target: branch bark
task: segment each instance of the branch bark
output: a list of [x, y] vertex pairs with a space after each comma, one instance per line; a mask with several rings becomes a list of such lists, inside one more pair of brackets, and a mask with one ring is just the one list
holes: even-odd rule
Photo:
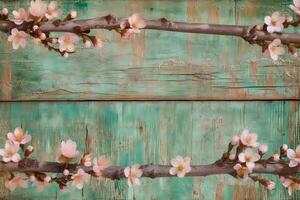
[[[252, 43], [256, 41], [271, 41], [278, 38], [285, 44], [291, 43], [300, 44], [300, 34], [288, 33], [272, 33], [272, 34], [262, 31], [252, 31], [253, 26], [230, 25], [214, 24], [196, 23], [178, 22], [170, 21], [164, 18], [157, 20], [145, 20], [147, 26], [143, 29], [156, 30], [178, 32], [190, 33], [207, 34], [219, 35], [236, 36], [241, 37], [247, 41]], [[105, 16], [91, 19], [81, 20], [76, 20], [61, 22], [57, 25], [49, 22], [44, 23], [40, 28], [42, 32], [79, 32], [88, 31], [92, 29], [98, 29], [115, 30], [120, 28], [120, 24], [128, 18], [116, 18], [110, 15]], [[4, 20], [0, 20], [0, 31], [8, 33], [12, 28], [17, 28], [20, 30], [25, 30], [29, 28], [32, 24], [28, 23], [24, 23], [20, 25], [17, 25], [10, 21]]]
[[[50, 162], [39, 162], [38, 160], [28, 159], [24, 159], [18, 163], [8, 163], [0, 162], [0, 173], [9, 171], [12, 172], [33, 172], [56, 173], [63, 173], [66, 165], [62, 163]], [[185, 175], [188, 176], [203, 176], [223, 174], [233, 175], [235, 172], [232, 165], [219, 165], [214, 163], [207, 165], [197, 165], [191, 166], [191, 171]], [[286, 164], [281, 164], [277, 163], [271, 164], [270, 163], [263, 166], [262, 164], [256, 163], [253, 173], [260, 174], [288, 175], [293, 175], [300, 172], [300, 167], [291, 168]], [[169, 172], [171, 165], [150, 165], [141, 165], [140, 169], [143, 171], [142, 176], [151, 178], [162, 177], [169, 177], [174, 176], [169, 174]], [[111, 179], [118, 179], [125, 178], [124, 171], [124, 167], [113, 166], [107, 168], [103, 170], [103, 177]], [[68, 164], [67, 169], [72, 173], [76, 173], [80, 167], [88, 173], [93, 173], [92, 167], [86, 167], [76, 164]]]

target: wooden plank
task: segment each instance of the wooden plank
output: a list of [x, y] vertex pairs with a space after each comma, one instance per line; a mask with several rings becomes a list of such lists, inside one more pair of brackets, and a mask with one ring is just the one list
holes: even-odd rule
[[[271, 60], [263, 58], [258, 47], [251, 46], [239, 38], [220, 36], [184, 34], [158, 31], [150, 31], [144, 32], [131, 41], [124, 41], [115, 33], [103, 31], [96, 31], [106, 42], [106, 46], [102, 50], [94, 49], [86, 50], [80, 48], [77, 54], [73, 55], [69, 59], [65, 59], [41, 47], [31, 46], [24, 50], [13, 51], [7, 42], [0, 42], [0, 101], [50, 100], [215, 100], [300, 99], [299, 59], [294, 60], [287, 56], [278, 64], [274, 64]], [[260, 1], [256, 0], [225, 0], [221, 1], [213, 0], [160, 1], [156, 0], [151, 1], [145, 0], [138, 1], [130, 0], [123, 1], [119, 0], [108, 1], [90, 0], [83, 1], [71, 0], [64, 0], [59, 2], [65, 12], [71, 9], [77, 9], [80, 18], [87, 18], [104, 15], [109, 13], [121, 16], [127, 16], [134, 12], [139, 12], [147, 18], [154, 18], [165, 17], [169, 19], [185, 21], [233, 24], [248, 24], [263, 23], [264, 16], [275, 10], [289, 11], [288, 5], [291, 1], [271, 0]], [[11, 9], [27, 5], [28, 1], [1, 1], [0, 6]], [[0, 41], [5, 41], [7, 36], [0, 33]]]
[[[44, 102], [36, 103], [0, 103], [0, 128], [2, 137], [0, 137], [0, 146], [4, 144], [6, 132], [21, 124], [33, 137], [33, 143], [36, 148], [33, 156], [43, 160], [55, 160], [57, 148], [61, 140], [71, 138], [79, 144], [79, 149], [83, 152], [87, 129], [93, 156], [107, 154], [111, 158], [114, 165], [128, 166], [137, 163], [142, 163], [168, 164], [175, 155], [191, 156], [193, 164], [202, 164], [214, 162], [223, 152], [232, 136], [244, 128], [248, 128], [259, 133], [259, 141], [269, 145], [269, 155], [276, 152], [282, 143], [288, 143], [293, 149], [300, 141], [300, 112], [299, 108], [300, 102], [291, 101], [253, 102], [110, 102], [48, 103]], [[142, 179], [142, 185], [133, 189], [129, 189], [124, 180], [115, 182], [108, 180], [100, 182], [93, 179], [89, 186], [84, 187], [83, 191], [72, 189], [66, 193], [59, 191], [57, 186], [53, 185], [41, 193], [37, 193], [32, 187], [26, 190], [19, 189], [9, 194], [2, 185], [0, 189], [0, 199], [61, 199], [144, 199], [196, 199], [287, 199], [287, 193], [280, 184], [276, 176], [268, 176], [277, 181], [277, 190], [269, 192], [251, 182], [236, 180], [229, 176], [210, 176], [208, 177], [194, 178], [190, 177], [181, 179], [176, 178]], [[293, 197], [296, 198], [300, 193], [295, 193]]]

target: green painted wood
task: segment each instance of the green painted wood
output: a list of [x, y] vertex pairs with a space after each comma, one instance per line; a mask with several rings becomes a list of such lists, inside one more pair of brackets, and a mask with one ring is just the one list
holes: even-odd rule
[[[270, 99], [300, 99], [299, 59], [294, 60], [287, 56], [278, 64], [274, 64], [270, 59], [263, 58], [259, 48], [248, 44], [241, 39], [232, 37], [162, 32], [163, 31], [151, 31], [143, 32], [132, 41], [122, 41], [117, 33], [105, 31], [94, 31], [106, 41], [106, 46], [102, 49], [78, 49], [78, 53], [67, 59], [62, 58], [54, 53], [50, 53], [42, 47], [32, 46], [24, 50], [13, 51], [5, 40], [7, 36], [1, 33], [0, 54], [0, 100], [5, 101], [40, 100], [126, 100], [151, 100], [155, 99], [166, 100], [200, 100], [215, 99], [219, 100]], [[173, 20], [209, 23], [240, 24], [259, 24], [263, 23], [264, 16], [276, 10], [281, 10], [290, 14], [288, 6], [292, 0], [267, 0], [263, 1], [255, 0], [169, 0], [165, 1], [155, 0], [113, 0], [109, 1], [99, 0], [63, 0], [59, 3], [65, 12], [71, 9], [77, 9], [80, 18], [87, 18], [104, 15], [109, 13], [121, 16], [127, 16], [137, 11], [149, 19], [164, 17]], [[0, 6], [12, 9], [29, 4], [29, 0], [21, 1], [1, 1]]]
[[[245, 127], [251, 128], [259, 134], [259, 140], [270, 145], [269, 155], [276, 152], [282, 143], [288, 143], [293, 148], [299, 143], [300, 127], [300, 102], [273, 101], [275, 102], [158, 102], [106, 102], [56, 103], [0, 103], [0, 130], [2, 137], [0, 137], [0, 147], [5, 141], [5, 134], [14, 127], [22, 125], [33, 136], [33, 140], [36, 150], [32, 156], [44, 160], [55, 160], [57, 148], [61, 140], [72, 138], [79, 144], [79, 149], [83, 152], [87, 128], [93, 155], [100, 155], [105, 154], [110, 156], [114, 165], [128, 166], [137, 163], [153, 163], [168, 164], [171, 159], [177, 155], [191, 156], [193, 164], [204, 164], [214, 162], [222, 153], [233, 135]], [[222, 199], [289, 199], [286, 191], [278, 184], [276, 191], [268, 192], [263, 188], [250, 182], [239, 181], [229, 176], [208, 176], [210, 177], [193, 178], [189, 177], [181, 179], [175, 178], [142, 179], [142, 185], [133, 189], [129, 189], [124, 180], [115, 182], [108, 180], [101, 182], [94, 180], [82, 190], [72, 189], [66, 193], [59, 191], [56, 185], [51, 186], [41, 193], [37, 193], [32, 187], [26, 190], [18, 189], [10, 194], [1, 186], [0, 199], [154, 199], [197, 199], [201, 200]], [[300, 193], [295, 193], [293, 198], [298, 199]], [[279, 180], [274, 175], [273, 180]]]

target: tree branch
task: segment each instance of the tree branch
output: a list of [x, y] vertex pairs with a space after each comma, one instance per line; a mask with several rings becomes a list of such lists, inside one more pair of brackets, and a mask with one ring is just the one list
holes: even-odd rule
[[[18, 163], [11, 162], [7, 163], [1, 162], [0, 165], [0, 172], [30, 172], [53, 173], [63, 173], [64, 169], [67, 169], [72, 173], [76, 173], [76, 172], [80, 167], [86, 172], [91, 174], [93, 171], [92, 167], [87, 167], [77, 164], [68, 164], [66, 168], [66, 164], [62, 163], [52, 162], [39, 162], [38, 160], [28, 159], [24, 159]], [[231, 175], [235, 174], [235, 170], [233, 169], [233, 165], [228, 164], [220, 165], [214, 163], [207, 165], [197, 165], [191, 166], [191, 171], [185, 175], [188, 176], [206, 176], [211, 175], [226, 174]], [[272, 163], [266, 164], [264, 167], [262, 164], [256, 163], [254, 168], [253, 173], [262, 174], [287, 175], [293, 175], [300, 172], [300, 167], [291, 168], [286, 164]], [[151, 178], [164, 177], [169, 177], [174, 176], [169, 174], [169, 172], [171, 165], [150, 165], [141, 165], [140, 168], [143, 172], [142, 176]], [[125, 178], [124, 171], [123, 167], [112, 166], [107, 168], [103, 170], [103, 177], [108, 178], [113, 180], [118, 179]]]
[[[300, 34], [288, 33], [268, 33], [264, 31], [253, 31], [253, 26], [228, 25], [216, 24], [194, 23], [180, 22], [176, 22], [170, 21], [164, 18], [157, 20], [145, 20], [147, 26], [143, 29], [156, 30], [190, 33], [206, 34], [221, 35], [236, 36], [244, 38], [247, 42], [264, 41], [271, 41], [278, 38], [285, 44], [292, 43], [300, 44]], [[127, 18], [116, 18], [111, 15], [90, 19], [82, 20], [62, 21], [58, 23], [53, 23], [47, 22], [41, 25], [40, 30], [44, 32], [81, 32], [88, 31], [92, 29], [98, 29], [115, 30], [119, 29], [121, 22], [127, 21]], [[16, 28], [20, 30], [26, 30], [33, 25], [30, 23], [24, 23], [20, 25], [17, 25], [10, 21], [4, 20], [0, 20], [0, 31], [8, 33], [12, 28]]]

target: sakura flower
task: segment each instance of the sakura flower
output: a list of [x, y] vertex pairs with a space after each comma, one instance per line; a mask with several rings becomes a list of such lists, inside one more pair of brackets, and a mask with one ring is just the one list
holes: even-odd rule
[[230, 144], [233, 146], [237, 145], [240, 139], [241, 138], [237, 135], [236, 135], [232, 137]]
[[46, 14], [47, 10], [47, 4], [45, 3], [41, 0], [32, 0], [29, 9], [30, 16], [31, 15], [35, 17], [42, 17]]
[[275, 12], [270, 16], [266, 16], [264, 20], [264, 21], [267, 26], [267, 30], [269, 33], [278, 32], [282, 32], [284, 28], [283, 22], [284, 23], [286, 19], [285, 16], [281, 16], [280, 12]]
[[266, 188], [269, 190], [273, 190], [274, 189], [276, 185], [275, 182], [268, 180], [266, 180], [265, 183]]
[[33, 184], [36, 188], [36, 189], [38, 192], [42, 192], [45, 188], [46, 187], [50, 184], [51, 178], [48, 176], [45, 177], [43, 181], [39, 180], [33, 176], [30, 177], [32, 178], [30, 178]]
[[252, 171], [247, 168], [248, 167], [243, 166], [240, 164], [236, 164], [233, 168], [235, 169], [238, 176], [242, 178], [248, 178], [249, 175]]
[[242, 144], [248, 147], [258, 147], [259, 143], [255, 140], [257, 140], [257, 134], [255, 133], [249, 133], [249, 130], [246, 129], [245, 128], [240, 136], [240, 139]]
[[0, 149], [0, 155], [4, 157], [1, 159], [5, 162], [11, 162], [9, 161], [15, 162], [19, 162], [21, 159], [20, 154], [19, 156], [18, 152], [20, 148], [19, 145], [11, 143], [10, 141], [6, 141], [5, 147], [4, 149]]
[[29, 19], [29, 17], [26, 11], [22, 8], [21, 8], [17, 11], [15, 10], [11, 13], [13, 13], [14, 19], [12, 20], [15, 24], [19, 25], [21, 24], [25, 21], [26, 22], [31, 21], [31, 19]]
[[268, 48], [264, 53], [265, 56], [270, 55], [273, 60], [276, 61], [278, 60], [279, 56], [284, 54], [285, 50], [284, 49], [281, 45], [281, 41], [280, 39], [276, 39], [272, 41], [268, 46]]
[[91, 166], [92, 165], [91, 160], [91, 155], [89, 154], [88, 154], [84, 155], [84, 156], [81, 160], [81, 164], [87, 167]]
[[19, 175], [15, 175], [12, 179], [8, 180], [5, 180], [5, 187], [9, 189], [11, 191], [15, 190], [17, 188], [27, 188], [28, 184], [27, 180], [25, 180], [21, 177]]
[[95, 172], [96, 176], [100, 177], [101, 179], [102, 175], [102, 171], [106, 168], [111, 166], [111, 162], [108, 157], [104, 156], [100, 156], [98, 160], [95, 158], [93, 162], [94, 166], [93, 164], [93, 171]]
[[60, 154], [58, 158], [57, 159], [58, 162], [64, 162], [62, 163], [68, 162], [72, 159], [76, 157], [80, 154], [78, 150], [77, 151], [77, 146], [76, 142], [73, 141], [69, 139], [69, 140], [65, 141], [67, 142], [63, 141], [61, 143]]
[[144, 28], [146, 27], [146, 23], [145, 22], [139, 15], [140, 14], [136, 14], [136, 13], [134, 14], [129, 17], [128, 18], [128, 22], [133, 33], [140, 33], [140, 29]]
[[288, 178], [282, 177], [280, 177], [280, 181], [281, 181], [283, 186], [288, 189], [288, 194], [291, 195], [294, 190], [300, 190], [300, 184], [299, 184]]
[[180, 156], [175, 157], [177, 158], [171, 160], [171, 165], [174, 167], [170, 168], [169, 173], [172, 175], [176, 175], [176, 173], [179, 178], [184, 177], [186, 173], [190, 172], [191, 170], [190, 164], [191, 160], [189, 157], [186, 157], [184, 158]]
[[60, 16], [61, 15], [61, 11], [57, 8], [57, 2], [55, 1], [51, 1], [49, 5], [48, 6], [47, 11], [45, 15], [47, 19], [51, 20]]
[[69, 52], [74, 52], [75, 50], [75, 44], [79, 41], [79, 37], [75, 34], [71, 33], [65, 33], [63, 37], [61, 37], [58, 39], [59, 47], [60, 52], [68, 51]]
[[259, 160], [260, 158], [259, 154], [253, 153], [252, 149], [248, 148], [244, 151], [245, 152], [239, 154], [238, 157], [240, 162], [242, 163], [246, 163], [246, 165], [251, 172], [253, 170], [255, 166], [255, 162]]
[[79, 169], [76, 174], [75, 174], [71, 177], [72, 181], [72, 186], [77, 187], [75, 188], [82, 189], [84, 184], [84, 183], [88, 183], [90, 180], [91, 175], [87, 173], [82, 169]]
[[20, 145], [18, 144], [25, 144], [31, 141], [31, 135], [27, 134], [27, 133], [25, 134], [23, 129], [21, 127], [17, 127], [16, 129], [15, 127], [14, 133], [9, 132], [7, 135], [7, 137], [12, 143]]
[[132, 187], [134, 185], [140, 185], [140, 183], [141, 183], [139, 178], [141, 177], [143, 172], [141, 171], [143, 170], [139, 169], [140, 166], [136, 164], [131, 167], [127, 167], [124, 169], [124, 173], [127, 178], [128, 178], [127, 183], [129, 187]]
[[288, 149], [287, 152], [287, 156], [290, 160], [289, 165], [289, 167], [294, 167], [298, 166], [298, 165], [300, 162], [300, 145], [298, 145], [296, 149], [296, 151], [292, 150], [293, 149]]
[[23, 31], [18, 31], [18, 29], [14, 28], [11, 30], [11, 34], [8, 38], [8, 41], [11, 42], [12, 42], [13, 48], [14, 49], [18, 49], [20, 47], [24, 48], [26, 47], [28, 34]]
[[288, 6], [298, 15], [300, 15], [300, 0], [293, 0], [293, 5]]

